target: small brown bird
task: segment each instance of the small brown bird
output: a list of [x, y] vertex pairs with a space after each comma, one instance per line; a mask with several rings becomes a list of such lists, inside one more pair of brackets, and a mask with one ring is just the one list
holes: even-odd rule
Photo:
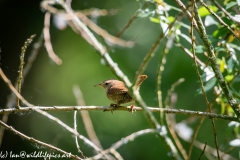
[[98, 84], [94, 86], [99, 86], [103, 87], [106, 91], [106, 96], [107, 94], [108, 99], [115, 103], [116, 104], [111, 104], [111, 106], [120, 106], [122, 104], [131, 102], [133, 99], [131, 95], [129, 94], [128, 90], [123, 82], [118, 80], [107, 80], [103, 82], [99, 84]]
[[[113, 106], [116, 107], [121, 105], [122, 104], [132, 102], [131, 108], [131, 112], [133, 112], [134, 102], [133, 98], [132, 97], [129, 93], [127, 88], [124, 83], [124, 82], [117, 80], [107, 80], [99, 84], [94, 85], [103, 87], [106, 91], [106, 96], [107, 94], [108, 99], [115, 103], [116, 104], [112, 104], [109, 106]], [[139, 90], [139, 88], [141, 84], [147, 77], [146, 75], [140, 75], [137, 81], [137, 87]]]

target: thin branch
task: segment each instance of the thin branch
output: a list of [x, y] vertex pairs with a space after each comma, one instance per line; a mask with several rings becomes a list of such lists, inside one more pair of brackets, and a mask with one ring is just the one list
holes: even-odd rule
[[[85, 128], [89, 138], [90, 138], [91, 141], [101, 149], [103, 149], [103, 148], [96, 134], [88, 111], [80, 111], [80, 113], [82, 117]], [[85, 105], [85, 101], [83, 97], [83, 95], [79, 87], [77, 86], [73, 86], [73, 92], [77, 101], [77, 104], [80, 105]], [[77, 126], [76, 121], [76, 115], [78, 111], [76, 109], [74, 112], [74, 126]], [[116, 151], [114, 153], [115, 158], [116, 157], [118, 157], [118, 159], [123, 159], [120, 154]], [[77, 137], [75, 137], [76, 144], [78, 149], [80, 152], [81, 154], [79, 143], [78, 145]], [[105, 155], [110, 159], [112, 159], [109, 155]], [[76, 128], [75, 130], [77, 131]]]
[[[85, 158], [84, 154], [83, 153], [80, 148], [78, 141], [78, 138], [76, 134], [75, 136], [75, 141], [78, 152], [80, 153], [83, 158]], [[77, 111], [74, 111], [74, 129], [77, 133]]]
[[35, 143], [39, 145], [50, 149], [58, 152], [63, 154], [65, 157], [69, 157], [73, 159], [81, 160], [82, 159], [77, 156], [70, 153], [72, 152], [67, 152], [49, 144], [45, 143], [34, 138], [28, 136], [20, 132], [13, 128], [14, 127], [9, 126], [0, 120], [0, 125], [11, 132], [17, 135], [23, 139], [24, 139], [30, 142]]
[[[217, 157], [217, 153], [216, 149], [215, 149], [210, 146], [200, 142], [199, 141], [195, 141], [194, 144], [194, 146], [200, 149], [201, 151], [203, 147], [204, 148], [205, 145], [206, 145], [205, 153], [208, 153]], [[221, 157], [222, 160], [238, 160], [238, 159], [233, 157], [229, 154], [227, 154], [221, 151], [219, 151], [219, 153]]]
[[140, 11], [145, 9], [152, 3], [150, 2], [145, 2], [145, 3], [142, 8], [141, 8], [139, 12], [135, 13], [134, 16], [132, 16], [124, 27], [117, 35], [117, 37], [121, 37], [122, 35], [126, 30], [126, 29], [130, 27], [130, 26], [133, 22], [138, 16], [141, 12]]
[[[162, 95], [161, 87], [162, 79], [162, 73], [164, 69], [164, 64], [165, 66], [164, 60], [166, 57], [166, 53], [167, 55], [166, 49], [167, 45], [165, 43], [165, 47], [160, 54], [159, 65], [158, 63], [157, 78], [157, 90], [158, 104], [159, 108], [163, 108]], [[164, 123], [164, 117], [163, 112], [160, 112], [160, 124], [163, 125]]]
[[[188, 158], [188, 154], [187, 156], [186, 151], [182, 145], [176, 133], [174, 127], [175, 129], [176, 120], [174, 114], [173, 116], [169, 115], [166, 115], [166, 121], [168, 128], [169, 131], [174, 140], [174, 142], [175, 142], [178, 149], [185, 160], [189, 159]], [[165, 106], [166, 108], [170, 108], [170, 106], [171, 100], [170, 102], [171, 96], [172, 96], [174, 91], [177, 86], [184, 82], [184, 80], [186, 79], [182, 78], [180, 79], [172, 85], [170, 89], [168, 91], [167, 96], [165, 100]]]
[[205, 119], [205, 117], [201, 117], [200, 121], [197, 126], [196, 129], [195, 129], [191, 139], [190, 144], [188, 151], [188, 157], [189, 159], [187, 160], [191, 160], [190, 159], [192, 152], [194, 144], [194, 143], [196, 140], [196, 138], [199, 132], [200, 128], [202, 125]]
[[[220, 119], [231, 121], [239, 122], [238, 118], [222, 114], [219, 114], [207, 112], [195, 111], [180, 109], [176, 109], [148, 107], [148, 110], [152, 112], [163, 112], [167, 114], [181, 114], [190, 116], [205, 117], [211, 118]], [[113, 108], [108, 106], [55, 106], [51, 107], [41, 106], [32, 106], [36, 109], [49, 112], [50, 111], [74, 111], [76, 110], [81, 111], [88, 110], [88, 111], [92, 110], [97, 111], [111, 111]], [[0, 114], [4, 114], [6, 113], [10, 114], [23, 113], [32, 112], [34, 109], [31, 107], [26, 107], [24, 106], [20, 109], [11, 108], [9, 109], [0, 109]], [[113, 111], [125, 111], [129, 112], [131, 106], [120, 106], [113, 109], [115, 110]], [[134, 111], [142, 111], [144, 110], [140, 107], [135, 107], [134, 105]], [[1, 73], [1, 69], [0, 71]]]
[[[185, 4], [180, 1], [182, 0], [175, 0], [175, 1], [177, 4], [185, 14], [189, 20], [190, 21], [192, 21], [192, 16], [190, 12], [191, 11], [188, 11], [187, 7], [184, 5]], [[197, 31], [198, 32], [199, 32], [198, 25], [197, 27], [196, 21], [197, 20], [193, 19], [194, 26]]]
[[49, 56], [56, 64], [60, 65], [62, 64], [62, 60], [54, 53], [51, 42], [49, 29], [50, 27], [50, 19], [51, 13], [47, 12], [45, 14], [44, 26], [43, 33], [44, 33], [45, 45]]
[[[141, 136], [151, 133], [156, 133], [156, 130], [154, 129], [147, 129], [143, 130], [133, 133], [126, 137], [122, 138], [118, 142], [114, 143], [111, 147], [103, 151], [102, 153], [106, 154], [112, 151], [112, 150], [116, 150], [122, 146], [132, 141], [138, 137]], [[96, 155], [93, 157], [86, 159], [89, 160], [98, 159], [102, 157], [102, 156], [101, 152], [100, 154]]]
[[[187, 52], [187, 56], [188, 54], [191, 58], [195, 58], [194, 57], [190, 50], [189, 50], [176, 41], [174, 41], [177, 47], [178, 47], [184, 51], [186, 54]], [[199, 59], [198, 58], [197, 56], [196, 59], [196, 60], [199, 65], [203, 68], [205, 68], [206, 65]]]
[[[104, 38], [106, 41], [111, 43], [112, 44], [116, 44], [123, 47], [130, 47], [130, 48], [134, 46], [134, 42], [130, 41], [126, 41], [117, 37], [113, 36], [110, 34], [105, 30], [101, 28], [96, 24], [90, 20], [87, 16], [80, 12], [77, 12], [77, 16], [91, 29], [96, 33]], [[71, 20], [71, 18], [73, 17], [69, 16], [68, 15], [67, 20]]]
[[199, 159], [200, 160], [205, 151], [207, 144], [207, 142], [206, 142], [200, 156]]
[[[132, 47], [134, 46], [134, 42], [130, 41], [126, 41], [117, 37], [114, 36], [110, 34], [105, 30], [101, 28], [96, 24], [89, 19], [84, 13], [84, 11], [77, 11], [79, 12], [74, 12], [74, 15], [78, 17], [82, 21], [92, 30], [103, 38], [107, 41], [111, 43], [112, 44], [116, 44], [123, 47]], [[50, 3], [51, 5], [51, 1], [48, 2], [44, 3], [44, 1], [41, 5], [44, 9], [48, 11], [47, 13], [52, 12], [50, 13], [56, 14], [60, 14], [58, 13], [64, 14], [66, 20], [72, 20], [73, 16], [70, 14], [63, 13], [66, 11], [56, 9], [49, 5]], [[51, 50], [51, 45], [49, 42], [49, 50], [51, 54], [54, 53], [52, 49]], [[49, 28], [48, 26], [49, 24], [46, 20], [45, 26]], [[66, 4], [69, 8], [72, 6], [67, 3]], [[105, 16], [107, 12], [105, 9]], [[73, 27], [70, 23], [68, 24], [72, 27]], [[87, 38], [82, 34], [85, 39]], [[95, 14], [96, 16], [96, 11]]]
[[212, 1], [222, 12], [228, 16], [231, 20], [239, 23], [239, 22], [234, 19], [229, 12], [224, 9], [216, 0], [212, 0]]
[[[88, 136], [92, 142], [100, 148], [103, 149], [103, 148], [98, 138], [93, 126], [91, 118], [88, 111], [86, 110], [87, 111], [82, 111], [80, 112], [85, 128], [88, 135]], [[85, 102], [83, 96], [83, 95], [79, 87], [80, 86], [73, 86], [73, 92], [75, 97], [77, 101], [77, 104], [80, 106], [85, 106]]]

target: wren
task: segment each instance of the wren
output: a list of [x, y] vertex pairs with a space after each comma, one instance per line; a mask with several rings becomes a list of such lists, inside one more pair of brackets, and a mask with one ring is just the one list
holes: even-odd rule
[[[132, 102], [131, 109], [130, 111], [133, 112], [134, 102], [134, 100], [130, 94], [129, 95], [128, 89], [125, 85], [124, 82], [117, 80], [107, 80], [99, 84], [94, 85], [103, 87], [106, 91], [106, 96], [107, 94], [108, 99], [115, 103], [114, 105], [113, 103], [109, 106], [116, 107], [117, 107], [121, 105], [122, 104]], [[138, 91], [141, 84], [147, 77], [146, 75], [140, 75], [138, 78], [136, 85], [137, 84]]]

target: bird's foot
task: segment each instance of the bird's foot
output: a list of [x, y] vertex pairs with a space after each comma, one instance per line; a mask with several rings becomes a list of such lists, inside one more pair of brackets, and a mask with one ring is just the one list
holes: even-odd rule
[[114, 112], [112, 111], [114, 111], [116, 107], [120, 107], [116, 104], [111, 103], [110, 105], [110, 109], [105, 109], [104, 112], [107, 111], [111, 111], [111, 112], [114, 116]]
[[134, 110], [134, 104], [132, 104], [130, 110], [129, 108], [129, 112], [133, 113], [133, 112], [137, 110]]

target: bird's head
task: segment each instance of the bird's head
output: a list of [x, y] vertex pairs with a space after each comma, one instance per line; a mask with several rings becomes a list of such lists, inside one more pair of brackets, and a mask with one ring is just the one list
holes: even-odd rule
[[96, 86], [100, 86], [104, 88], [106, 90], [107, 90], [112, 87], [115, 83], [116, 80], [107, 80], [99, 84], [93, 85]]

